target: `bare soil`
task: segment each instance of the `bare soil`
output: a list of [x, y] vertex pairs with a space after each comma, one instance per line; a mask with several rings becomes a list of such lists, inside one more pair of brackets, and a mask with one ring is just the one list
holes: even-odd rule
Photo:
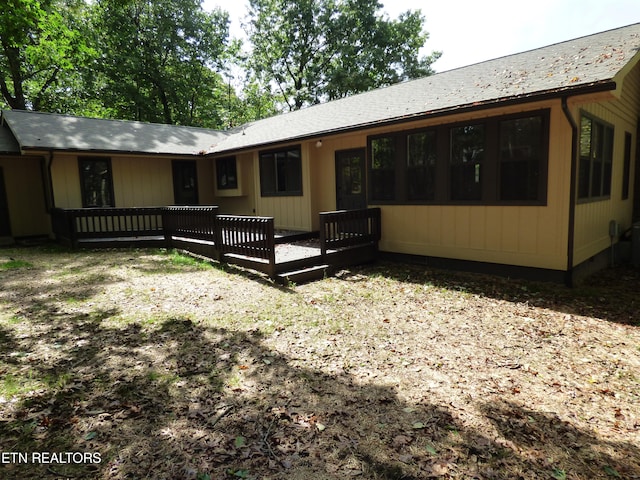
[[[384, 262], [341, 272], [335, 278], [284, 288], [250, 272], [229, 267], [212, 267], [161, 251], [121, 250], [70, 252], [56, 248], [0, 249], [0, 478], [177, 479], [528, 479], [640, 479], [640, 272], [622, 267], [605, 271], [578, 288], [432, 270]], [[43, 452], [95, 454], [89, 462], [41, 461]], [[8, 451], [28, 454], [28, 462], [5, 456]]]

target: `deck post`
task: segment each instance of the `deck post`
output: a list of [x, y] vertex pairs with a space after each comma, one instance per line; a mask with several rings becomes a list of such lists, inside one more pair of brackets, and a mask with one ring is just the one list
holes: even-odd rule
[[275, 235], [274, 218], [272, 217], [267, 219], [266, 230], [265, 234], [266, 234], [265, 242], [269, 253], [268, 255], [269, 267], [269, 273], [268, 273], [271, 278], [275, 278], [276, 274], [275, 246]]
[[73, 250], [78, 248], [77, 221], [77, 220], [73, 212], [74, 211], [64, 211], [65, 223], [68, 229], [70, 245]]
[[170, 250], [172, 246], [172, 240], [174, 228], [174, 221], [173, 214], [168, 207], [161, 207], [162, 228], [164, 235], [165, 247]]

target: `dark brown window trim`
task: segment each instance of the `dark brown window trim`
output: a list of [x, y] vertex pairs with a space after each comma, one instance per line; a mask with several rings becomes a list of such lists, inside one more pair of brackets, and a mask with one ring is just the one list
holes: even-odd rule
[[[115, 199], [113, 181], [113, 174], [111, 158], [109, 157], [102, 157], [80, 156], [78, 159], [78, 166], [81, 196], [83, 208], [102, 207], [115, 207]], [[107, 183], [108, 193], [110, 197], [110, 201], [108, 205], [90, 205], [87, 201], [87, 196], [89, 192], [86, 189], [83, 166], [86, 162], [99, 162], [97, 161], [106, 162], [108, 174], [107, 177]]]
[[[577, 204], [584, 204], [593, 203], [611, 200], [612, 196], [613, 170], [614, 159], [613, 155], [615, 143], [615, 125], [612, 124], [586, 111], [580, 111], [580, 122], [578, 126], [579, 143], [580, 141], [582, 118], [588, 118], [593, 124], [597, 124], [603, 127], [611, 130], [611, 157], [609, 161], [605, 159], [601, 159], [603, 166], [603, 170], [606, 163], [610, 164], [609, 193], [605, 195], [591, 195], [592, 183], [592, 178], [590, 174], [589, 179], [589, 195], [580, 197], [580, 184], [581, 180], [580, 171], [581, 166], [580, 163], [582, 159], [581, 148], [579, 144], [578, 153], [578, 172], [577, 177], [578, 185], [576, 190]], [[604, 189], [604, 183], [600, 186]]]
[[[368, 201], [369, 205], [416, 205], [489, 206], [547, 206], [550, 121], [550, 109], [538, 109], [511, 114], [433, 126], [373, 135], [367, 138], [367, 149]], [[513, 119], [535, 117], [542, 117], [542, 151], [544, 155], [539, 166], [538, 198], [534, 200], [500, 200], [500, 179], [499, 138], [500, 122]], [[451, 200], [449, 168], [450, 156], [450, 133], [452, 129], [466, 125], [478, 125], [485, 124], [486, 150], [484, 176], [482, 188], [482, 198], [478, 200]], [[435, 198], [431, 200], [409, 200], [408, 196], [405, 171], [403, 167], [406, 163], [406, 140], [408, 135], [429, 131], [436, 131], [437, 158], [435, 168]], [[371, 183], [372, 141], [384, 137], [394, 138], [396, 143], [395, 182], [396, 200], [384, 200], [372, 198], [373, 188]]]
[[[218, 190], [233, 190], [238, 189], [239, 183], [238, 176], [237, 161], [235, 156], [219, 157], [215, 159], [216, 175], [216, 185]], [[227, 168], [233, 165], [233, 176], [224, 179], [224, 175], [229, 173]]]
[[[300, 144], [260, 151], [258, 154], [260, 189], [261, 197], [274, 197], [303, 196], [302, 151]], [[300, 188], [293, 188], [286, 190], [278, 190], [278, 172], [277, 167], [274, 163], [273, 178], [274, 184], [270, 185], [263, 169], [263, 156], [281, 153], [287, 153], [296, 150], [298, 154], [299, 170], [296, 181], [300, 185], [293, 185]]]

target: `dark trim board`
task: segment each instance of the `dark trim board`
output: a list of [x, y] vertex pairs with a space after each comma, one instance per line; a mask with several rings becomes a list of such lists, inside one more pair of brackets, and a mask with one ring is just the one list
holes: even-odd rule
[[612, 262], [617, 265], [630, 263], [631, 251], [630, 242], [621, 241], [615, 244], [613, 258], [611, 248], [607, 248], [578, 265], [574, 266], [568, 276], [566, 271], [483, 262], [436, 257], [386, 252], [380, 251], [379, 259], [388, 261], [418, 265], [446, 270], [492, 275], [523, 280], [548, 282], [564, 284], [568, 287], [577, 286], [584, 282], [589, 276], [611, 266]]
[[532, 267], [526, 267], [465, 260], [397, 253], [380, 251], [379, 258], [381, 260], [418, 265], [428, 267], [461, 272], [477, 273], [525, 280], [550, 282], [562, 284], [565, 279], [565, 272], [560, 270], [545, 269]]

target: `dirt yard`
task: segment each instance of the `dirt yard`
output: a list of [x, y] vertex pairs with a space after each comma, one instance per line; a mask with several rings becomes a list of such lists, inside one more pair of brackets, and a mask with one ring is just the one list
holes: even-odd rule
[[342, 272], [336, 278], [284, 288], [240, 269], [213, 267], [170, 252], [138, 250], [73, 252], [43, 247], [0, 250], [0, 478], [31, 479], [348, 479], [640, 479], [640, 272], [624, 268], [609, 270], [576, 289], [382, 263]]

